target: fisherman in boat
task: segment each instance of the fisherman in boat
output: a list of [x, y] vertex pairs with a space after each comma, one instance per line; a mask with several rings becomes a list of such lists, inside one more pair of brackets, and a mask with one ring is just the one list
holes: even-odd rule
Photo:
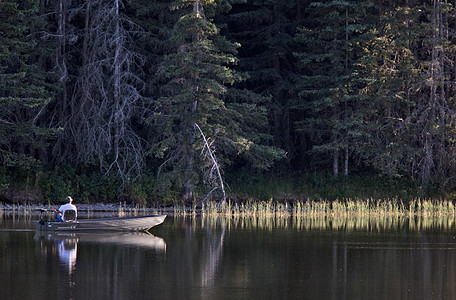
[[61, 206], [59, 209], [63, 217], [63, 220], [64, 222], [69, 221], [76, 221], [77, 219], [77, 209], [75, 205], [71, 203], [73, 202], [73, 201], [72, 197], [69, 196], [65, 198], [67, 203]]

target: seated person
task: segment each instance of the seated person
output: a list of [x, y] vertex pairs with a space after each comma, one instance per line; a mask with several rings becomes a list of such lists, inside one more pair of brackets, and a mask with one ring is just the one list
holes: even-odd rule
[[66, 216], [65, 212], [68, 211], [74, 212], [73, 213], [73, 217], [72, 221], [76, 221], [77, 219], [77, 209], [75, 205], [71, 203], [73, 202], [73, 200], [69, 195], [66, 199], [66, 201], [67, 203], [63, 205], [59, 208], [59, 210], [62, 214], [63, 218], [63, 221], [69, 221], [71, 220], [66, 220]]

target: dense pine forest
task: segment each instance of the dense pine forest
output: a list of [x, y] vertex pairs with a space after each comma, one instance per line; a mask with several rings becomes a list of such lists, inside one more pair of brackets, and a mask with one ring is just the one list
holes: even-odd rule
[[[146, 203], [174, 200], [197, 201], [253, 194], [259, 197], [291, 193], [301, 197], [343, 197], [342, 187], [352, 184], [354, 189], [370, 188], [364, 196], [375, 196], [373, 191], [393, 191], [392, 197], [450, 195], [456, 182], [456, 35], [456, 3], [444, 0], [354, 1], [248, 0], [1, 0], [0, 6], [0, 201], [57, 201], [69, 194], [83, 202], [125, 200]], [[276, 193], [256, 193], [252, 190], [275, 186]]]

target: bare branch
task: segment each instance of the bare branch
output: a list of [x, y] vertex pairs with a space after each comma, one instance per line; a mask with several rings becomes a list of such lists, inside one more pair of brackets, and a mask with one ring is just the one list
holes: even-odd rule
[[[219, 186], [222, 192], [222, 198], [221, 203], [224, 203], [226, 200], [226, 193], [224, 187], [224, 183], [221, 174], [220, 169], [213, 150], [212, 151], [211, 146], [205, 136], [198, 124], [194, 123], [194, 126], [197, 128], [200, 133], [202, 137], [204, 142], [203, 146], [203, 150], [205, 148], [211, 159], [212, 165], [209, 178], [211, 180], [214, 169], [217, 173], [217, 174], [219, 181]], [[214, 187], [204, 199], [206, 200], [209, 195], [216, 189]]]

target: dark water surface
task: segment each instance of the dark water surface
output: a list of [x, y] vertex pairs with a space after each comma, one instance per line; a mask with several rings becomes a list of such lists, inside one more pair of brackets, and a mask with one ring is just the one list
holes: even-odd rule
[[164, 224], [152, 229], [150, 234], [39, 234], [34, 231], [33, 218], [16, 218], [1, 216], [0, 221], [0, 299], [456, 299], [456, 231], [453, 223], [445, 220], [433, 221], [426, 226], [415, 220], [332, 220], [324, 219], [300, 220], [288, 218], [276, 219], [240, 219], [168, 217]]

